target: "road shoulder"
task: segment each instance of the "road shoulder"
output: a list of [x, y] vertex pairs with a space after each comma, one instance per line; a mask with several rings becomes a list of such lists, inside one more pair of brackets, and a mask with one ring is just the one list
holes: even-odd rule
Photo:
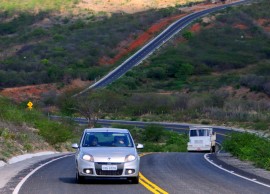
[[242, 161], [233, 156], [229, 153], [218, 153], [214, 154], [210, 154], [209, 157], [216, 165], [236, 174], [246, 177], [252, 180], [254, 180], [270, 185], [270, 171], [255, 167], [251, 162], [246, 161]]

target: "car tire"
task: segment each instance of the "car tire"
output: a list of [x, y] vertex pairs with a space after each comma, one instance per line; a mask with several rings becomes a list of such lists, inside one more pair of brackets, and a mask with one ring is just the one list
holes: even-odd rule
[[134, 184], [138, 184], [139, 182], [139, 176], [135, 177], [130, 178], [131, 183]]
[[84, 181], [84, 177], [79, 175], [79, 173], [77, 170], [76, 176], [76, 180], [78, 184], [82, 184]]

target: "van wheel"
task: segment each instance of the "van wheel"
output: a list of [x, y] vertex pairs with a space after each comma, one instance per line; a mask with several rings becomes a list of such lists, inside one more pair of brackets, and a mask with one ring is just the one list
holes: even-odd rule
[[212, 146], [211, 149], [211, 153], [215, 153], [215, 146]]

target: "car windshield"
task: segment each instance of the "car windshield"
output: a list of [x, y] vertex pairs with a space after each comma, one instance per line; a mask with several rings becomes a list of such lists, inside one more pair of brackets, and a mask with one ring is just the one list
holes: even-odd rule
[[190, 137], [201, 136], [209, 136], [210, 134], [210, 130], [206, 129], [198, 129], [194, 130], [190, 130]]
[[132, 141], [129, 133], [110, 132], [86, 132], [83, 139], [82, 143], [82, 147], [133, 147], [133, 143]]

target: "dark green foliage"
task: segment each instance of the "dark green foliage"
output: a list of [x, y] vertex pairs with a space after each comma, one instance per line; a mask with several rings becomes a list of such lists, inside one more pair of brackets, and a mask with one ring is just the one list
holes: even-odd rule
[[186, 149], [188, 140], [188, 136], [185, 134], [180, 134], [176, 132], [165, 130], [163, 126], [157, 125], [150, 125], [145, 127], [147, 128], [144, 129], [136, 127], [130, 125], [126, 125], [114, 124], [116, 125], [112, 125], [112, 127], [128, 129], [131, 133], [134, 140], [136, 144], [139, 143], [143, 143], [144, 147], [141, 151], [144, 152], [184, 152], [188, 151]]
[[[67, 76], [73, 79], [80, 78], [83, 80], [93, 80], [98, 79], [113, 68], [112, 65], [100, 64], [100, 59], [105, 56], [109, 56], [112, 58], [119, 53], [115, 48], [123, 39], [123, 37], [136, 36], [144, 31], [155, 22], [165, 16], [169, 16], [174, 13], [180, 13], [176, 8], [168, 8], [160, 10], [154, 10], [147, 12], [132, 14], [113, 14], [110, 18], [104, 13], [99, 16], [92, 13], [88, 13], [91, 17], [91, 22], [82, 18], [55, 18], [48, 13], [42, 12], [35, 15], [26, 12], [13, 19], [8, 22], [0, 23], [0, 52], [15, 45], [23, 45], [11, 56], [6, 56], [0, 59], [1, 72], [0, 74], [1, 86], [10, 86], [58, 82], [63, 81]], [[136, 89], [138, 84], [133, 79], [129, 79], [125, 84], [129, 85], [128, 89]], [[53, 22], [43, 26], [41, 25], [45, 19]], [[1, 14], [0, 19], [9, 17], [4, 14]], [[163, 76], [159, 71], [157, 76]], [[9, 79], [15, 75], [15, 79]], [[43, 59], [47, 59], [45, 64]], [[8, 36], [12, 33], [12, 37]]]
[[270, 170], [270, 143], [269, 139], [267, 139], [261, 138], [254, 134], [244, 133], [232, 133], [230, 137], [225, 140], [223, 144], [225, 150], [229, 151], [231, 153], [242, 160], [248, 160], [254, 162], [257, 166]]
[[160, 141], [161, 141], [162, 137], [164, 133], [164, 127], [157, 125], [150, 125], [146, 127], [144, 133], [144, 137], [145, 139], [143, 140], [151, 142], [156, 142], [156, 143]]
[[[193, 34], [187, 30], [183, 32], [183, 36], [187, 36], [188, 41], [179, 43], [169, 44], [166, 49], [162, 49], [158, 54], [152, 57], [143, 65], [134, 68], [133, 74], [128, 76], [128, 80], [137, 80], [132, 83], [125, 83], [126, 75], [111, 87], [114, 88], [122, 89], [125, 91], [129, 89], [129, 84], [131, 84], [131, 90], [144, 91], [177, 90], [186, 89], [190, 91], [202, 91], [216, 89], [230, 85], [230, 86], [237, 87], [243, 86], [248, 87], [253, 91], [263, 92], [269, 95], [270, 91], [270, 81], [268, 70], [270, 44], [270, 40], [264, 31], [254, 23], [255, 13], [247, 10], [254, 10], [253, 6], [242, 6], [236, 9], [232, 8], [227, 10], [221, 14], [217, 15], [212, 27], [202, 26], [201, 31]], [[255, 3], [255, 8], [265, 13], [260, 16], [263, 18], [269, 18], [268, 5], [264, 6], [265, 0], [260, 3]], [[245, 28], [237, 28], [240, 23]], [[251, 70], [246, 70], [252, 66]]]
[[192, 32], [188, 31], [184, 31], [186, 32], [183, 32], [182, 36], [187, 40], [190, 40], [191, 39], [193, 35]]

